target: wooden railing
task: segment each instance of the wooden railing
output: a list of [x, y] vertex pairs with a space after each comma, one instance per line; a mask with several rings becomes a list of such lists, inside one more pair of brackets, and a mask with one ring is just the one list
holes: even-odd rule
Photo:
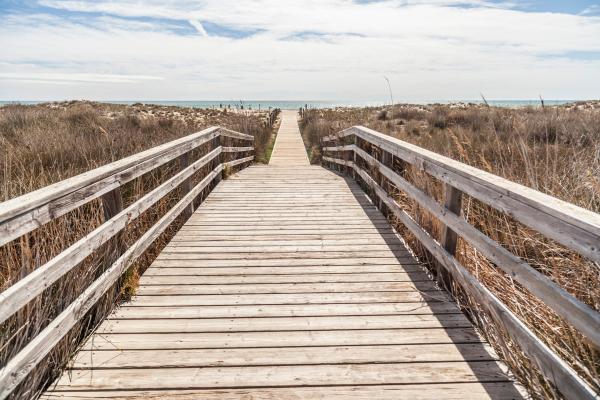
[[[186, 194], [132, 245], [121, 252], [108, 255], [112, 261], [102, 274], [0, 370], [0, 399], [9, 395], [81, 318], [105, 293], [127, 269], [179, 215], [188, 216], [193, 212], [194, 199], [213, 183], [219, 183], [223, 170], [251, 162], [255, 157], [249, 154], [253, 151], [252, 136], [217, 127], [213, 127], [134, 155], [0, 204], [0, 246], [16, 239], [41, 226], [100, 197], [106, 221], [97, 228], [0, 294], [0, 325], [7, 320], [103, 245], [115, 239], [116, 235], [144, 212], [176, 188], [182, 187]], [[124, 209], [121, 195], [121, 186], [172, 161], [179, 160], [180, 171]], [[217, 165], [192, 187], [192, 176], [203, 168]], [[209, 146], [207, 153], [195, 161], [191, 161], [191, 153], [203, 145]], [[235, 147], [224, 147], [225, 140], [243, 145]], [[237, 155], [233, 159], [224, 160], [227, 153]], [[115, 251], [109, 246], [104, 246], [110, 251]]]
[[[600, 314], [561, 288], [548, 277], [471, 225], [460, 214], [462, 193], [466, 194], [506, 214], [525, 225], [596, 263], [600, 262], [600, 215], [416, 146], [358, 125], [323, 139], [323, 161], [326, 166], [352, 175], [372, 190], [379, 207], [385, 206], [417, 239], [438, 262], [438, 281], [443, 284], [449, 276], [463, 288], [513, 339], [547, 379], [553, 383], [564, 396], [575, 399], [596, 398], [594, 390], [563, 360], [547, 346], [497, 297], [489, 290], [454, 257], [458, 236], [475, 248], [496, 266], [522, 285], [580, 332], [594, 346], [600, 349]], [[388, 191], [389, 187], [403, 193], [438, 219], [443, 227], [440, 241], [436, 240], [405, 211]], [[445, 187], [445, 202], [441, 204], [397, 173], [393, 166], [406, 163], [442, 182]]]

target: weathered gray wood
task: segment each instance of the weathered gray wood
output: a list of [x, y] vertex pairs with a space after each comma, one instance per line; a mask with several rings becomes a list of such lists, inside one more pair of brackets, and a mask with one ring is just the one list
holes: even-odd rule
[[250, 135], [245, 134], [228, 129], [227, 128], [219, 127], [218, 130], [220, 134], [220, 135], [233, 138], [236, 139], [240, 139], [248, 141], [254, 141], [254, 137]]
[[362, 316], [419, 314], [426, 315], [449, 314], [461, 314], [456, 304], [443, 302], [433, 302], [429, 304], [417, 302], [408, 302], [404, 303], [391, 303], [313, 304], [281, 305], [262, 305], [202, 306], [189, 306], [179, 307], [175, 306], [153, 307], [147, 307], [131, 305], [121, 307], [108, 318], [113, 319], [197, 319], [200, 314], [204, 319], [219, 318], [280, 317]]
[[[190, 176], [220, 154], [219, 147], [198, 160], [120, 212], [90, 233], [75, 243], [48, 262], [35, 270], [0, 294], [0, 322], [4, 321], [21, 308], [82, 261], [100, 246], [106, 242], [142, 213], [183, 182]], [[109, 200], [109, 208], [116, 208], [117, 200]], [[109, 209], [108, 216], [114, 210]]]
[[[120, 187], [119, 187], [111, 191], [101, 197], [104, 217], [104, 221], [107, 222], [120, 213], [123, 209], [123, 201]], [[107, 268], [115, 262], [124, 250], [124, 245], [120, 234], [116, 234], [115, 236], [107, 241], [104, 257], [104, 268]], [[2, 305], [2, 297], [0, 297], [0, 305]]]
[[515, 390], [512, 382], [487, 382], [483, 384], [478, 383], [455, 383], [428, 385], [426, 388], [421, 384], [383, 385], [298, 387], [280, 388], [209, 389], [153, 390], [121, 391], [117, 390], [109, 391], [79, 391], [51, 392], [41, 396], [42, 400], [68, 400], [97, 399], [100, 395], [103, 399], [152, 400], [171, 398], [181, 400], [236, 400], [240, 399], [265, 400], [281, 399], [348, 400], [370, 399], [375, 400], [395, 400], [402, 399], [425, 400], [479, 400], [487, 398], [497, 400], [513, 400], [522, 398], [521, 394]]
[[108, 269], [97, 279], [73, 302], [33, 339], [0, 370], [0, 398], [6, 398], [17, 386], [70, 330], [79, 320], [80, 316], [85, 314], [104, 294], [124, 272], [171, 223], [206, 186], [220, 173], [222, 166], [219, 166], [189, 192], [136, 242]]
[[475, 363], [463, 362], [372, 364], [268, 366], [258, 368], [238, 367], [168, 368], [158, 370], [148, 369], [100, 369], [92, 371], [84, 370], [73, 370], [70, 377], [65, 376], [57, 384], [53, 390], [107, 390], [112, 389], [131, 390], [147, 388], [216, 388], [312, 386], [385, 384], [444, 383], [469, 382], [489, 382], [510, 381], [509, 377], [495, 361], [484, 361]]
[[255, 147], [249, 146], [245, 147], [223, 147], [223, 152], [227, 153], [230, 152], [240, 152], [253, 151]]
[[505, 213], [526, 225], [593, 260], [600, 263], [600, 215], [532, 189], [432, 152], [411, 144], [363, 127], [354, 127], [350, 132], [445, 182], [471, 196]]
[[243, 349], [200, 349], [178, 350], [120, 350], [91, 352], [87, 351], [80, 352], [74, 361], [73, 368], [79, 369], [106, 368], [168, 368], [230, 366], [256, 366], [273, 365], [275, 359], [278, 365], [358, 364], [373, 363], [426, 362], [494, 361], [495, 359], [485, 347], [480, 344], [430, 344], [417, 346], [405, 345], [313, 347]]
[[370, 185], [385, 202], [387, 206], [395, 215], [415, 236], [419, 241], [439, 262], [443, 264], [455, 280], [459, 282], [466, 291], [494, 318], [495, 322], [501, 325], [519, 345], [532, 362], [537, 366], [545, 377], [549, 380], [567, 397], [581, 399], [593, 399], [598, 398], [591, 387], [579, 377], [577, 373], [536, 336], [526, 325], [491, 292], [484, 286], [451, 255], [441, 246], [407, 213], [362, 169], [357, 168], [357, 172], [366, 183]]
[[[427, 195], [385, 166], [378, 164], [380, 172], [396, 186], [420, 204], [451, 229], [459, 234], [485, 256], [543, 301], [557, 313], [576, 327], [593, 344], [600, 347], [600, 314], [564, 290], [549, 278], [538, 271], [469, 224], [454, 212], [440, 205]], [[357, 153], [362, 157], [376, 163], [378, 162], [362, 150], [356, 149]], [[362, 175], [368, 174], [367, 172], [355, 166], [360, 170]]]
[[[189, 166], [190, 162], [190, 153], [188, 152], [181, 155], [179, 159], [180, 170], [183, 170]], [[190, 192], [192, 188], [192, 182], [191, 176], [185, 179], [181, 185], [181, 189], [184, 195]], [[188, 206], [182, 213], [182, 217], [186, 220], [190, 218], [194, 211], [194, 205], [192, 200]]]
[[[445, 184], [444, 199], [444, 205], [447, 210], [457, 215], [460, 215], [462, 204], [462, 192], [448, 184]], [[457, 245], [458, 237], [457, 233], [452, 230], [448, 225], [444, 224], [441, 231], [440, 243], [447, 252], [453, 256], [455, 255]], [[451, 284], [449, 277], [443, 266], [439, 265], [437, 267], [437, 280], [440, 285], [450, 290]]]
[[[38, 208], [48, 204], [48, 209], [32, 216], [37, 219], [44, 218], [42, 224], [57, 216], [53, 211], [58, 204], [52, 203], [62, 197], [74, 193], [78, 194], [62, 201], [66, 203], [77, 201], [84, 196], [88, 201], [96, 197], [88, 198], [93, 193], [98, 192], [97, 197], [115, 188], [115, 182], [122, 178], [118, 174], [130, 169], [125, 176], [129, 178], [132, 175], [138, 176], [212, 139], [218, 135], [218, 127], [213, 127], [153, 148], [76, 176], [5, 202], [0, 204], [0, 226], [2, 227], [0, 239], [0, 245], [8, 242], [6, 238], [14, 236], [12, 232], [15, 218], [33, 212]], [[89, 192], [78, 190], [98, 183], [102, 183]], [[62, 206], [61, 215], [74, 208], [66, 208]], [[145, 168], [135, 168], [142, 163]], [[18, 225], [26, 223], [21, 219]], [[166, 159], [161, 157], [167, 155]]]

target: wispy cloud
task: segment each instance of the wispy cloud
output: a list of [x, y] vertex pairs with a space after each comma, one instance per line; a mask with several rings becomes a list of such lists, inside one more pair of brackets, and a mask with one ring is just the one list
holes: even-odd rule
[[583, 10], [581, 13], [581, 15], [600, 15], [600, 5], [591, 5]]
[[45, 73], [41, 72], [25, 73], [20, 73], [0, 72], [0, 80], [9, 80], [35, 82], [36, 81], [63, 83], [123, 83], [131, 83], [147, 81], [158, 81], [164, 79], [160, 77], [140, 75], [126, 75], [104, 74], [74, 73]]
[[201, 22], [194, 20], [189, 20], [189, 22], [197, 31], [200, 35], [204, 36], [208, 36], [208, 34], [204, 28]]

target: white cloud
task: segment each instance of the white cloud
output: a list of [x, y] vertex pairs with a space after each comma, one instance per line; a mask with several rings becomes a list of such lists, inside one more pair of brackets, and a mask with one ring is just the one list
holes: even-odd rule
[[189, 20], [188, 22], [203, 36], [209, 36], [201, 23], [201, 22], [194, 20]]
[[[482, 0], [384, 1], [362, 4], [346, 0], [280, 2], [273, 0], [225, 2], [217, 0], [184, 0], [167, 2], [155, 0], [89, 1], [44, 0], [44, 5], [70, 11], [102, 13], [89, 18], [54, 15], [14, 15], [4, 18], [0, 27], [0, 67], [0, 74], [33, 74], [41, 83], [26, 77], [0, 79], [0, 98], [26, 98], [169, 99], [224, 99], [235, 98], [375, 100], [387, 98], [387, 88], [383, 76], [389, 77], [396, 98], [404, 100], [460, 99], [477, 98], [482, 91], [490, 98], [533, 98], [541, 93], [547, 98], [597, 97], [600, 92], [599, 60], [556, 56], [600, 51], [600, 19], [593, 16], [522, 12], [509, 3], [492, 3]], [[258, 32], [241, 39], [219, 37], [219, 29]], [[86, 75], [99, 78], [94, 80], [71, 79], [72, 85], [55, 86], [45, 82]], [[99, 79], [111, 76], [123, 77], [121, 82]], [[134, 79], [139, 76], [159, 77], [163, 80]], [[177, 30], [186, 26], [192, 31], [185, 35]], [[448, 7], [457, 4], [469, 7]]]
[[592, 5], [588, 7], [581, 12], [581, 15], [600, 15], [600, 5]]

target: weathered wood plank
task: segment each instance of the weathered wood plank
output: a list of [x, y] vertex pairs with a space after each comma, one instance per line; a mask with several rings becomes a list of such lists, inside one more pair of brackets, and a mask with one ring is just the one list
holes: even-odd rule
[[437, 314], [461, 313], [454, 303], [440, 302], [407, 302], [402, 303], [324, 304], [270, 305], [197, 306], [175, 306], [149, 307], [130, 305], [119, 308], [109, 319], [132, 319], [205, 318], [281, 317], [320, 316], [349, 316], [372, 315]]
[[399, 282], [396, 281], [392, 282], [361, 282], [339, 283], [296, 283], [286, 284], [282, 283], [276, 284], [238, 284], [216, 285], [184, 284], [162, 285], [150, 285], [146, 284], [142, 285], [138, 288], [137, 293], [141, 295], [192, 295], [196, 294], [200, 295], [217, 294], [272, 294], [309, 293], [368, 292], [415, 291], [438, 291], [435, 283], [428, 281], [421, 281]]
[[112, 334], [95, 334], [84, 344], [83, 349], [88, 350], [128, 350], [179, 349], [244, 348], [298, 347], [315, 346], [352, 346], [393, 344], [398, 345], [471, 343], [482, 343], [481, 337], [471, 328], [435, 328], [431, 329], [403, 329], [308, 331], [289, 331], [284, 334], [278, 335], [271, 332], [244, 332], [180, 333]]
[[267, 388], [223, 389], [178, 390], [108, 391], [86, 391], [50, 392], [42, 396], [42, 400], [56, 400], [95, 399], [100, 396], [107, 399], [119, 398], [125, 400], [141, 399], [148, 400], [154, 400], [168, 398], [175, 398], [181, 400], [236, 400], [244, 398], [255, 400], [291, 399], [324, 400], [334, 399], [345, 400], [367, 399], [380, 400], [412, 399], [417, 400], [438, 400], [442, 398], [449, 400], [479, 400], [483, 399], [506, 400], [513, 400], [522, 398], [521, 394], [515, 390], [513, 383], [499, 382], [490, 382], [486, 383], [458, 383], [425, 385], [419, 384], [356, 386], [334, 386], [278, 388]]
[[419, 362], [485, 361], [497, 360], [484, 344], [430, 344], [428, 345], [404, 345], [309, 347], [284, 347], [252, 349], [197, 349], [175, 350], [137, 350], [81, 351], [72, 364], [72, 369], [165, 368], [231, 366], [252, 366], [285, 365], [353, 364]]
[[174, 296], [152, 295], [138, 295], [135, 299], [135, 304], [141, 306], [162, 306], [217, 305], [252, 304], [256, 305], [279, 304], [324, 304], [347, 303], [400, 302], [412, 302], [451, 301], [446, 292], [441, 291], [421, 292], [405, 292], [395, 291], [389, 292], [377, 291], [379, 292], [325, 293], [310, 293], [258, 294], [204, 295], [182, 295]]
[[414, 282], [419, 281], [430, 282], [429, 276], [424, 273], [414, 273], [409, 274], [400, 272], [396, 273], [392, 272], [380, 273], [367, 273], [363, 270], [362, 273], [354, 274], [304, 274], [300, 275], [296, 274], [290, 275], [277, 274], [273, 275], [242, 275], [236, 276], [232, 275], [210, 276], [206, 276], [193, 274], [183, 275], [171, 275], [169, 276], [146, 274], [140, 278], [140, 285], [220, 285], [243, 284], [279, 284], [322, 283], [340, 283], [363, 282]]
[[82, 370], [73, 370], [69, 376], [65, 376], [57, 382], [54, 390], [84, 390], [88, 389], [103, 390], [132, 390], [148, 388], [164, 388], [168, 389], [179, 388], [221, 388], [289, 386], [395, 384], [477, 382], [488, 382], [509, 381], [508, 377], [498, 364], [493, 361], [472, 362], [458, 362], [378, 364], [363, 364], [292, 366], [236, 367], [171, 368], [151, 369], [100, 369], [92, 371]]

